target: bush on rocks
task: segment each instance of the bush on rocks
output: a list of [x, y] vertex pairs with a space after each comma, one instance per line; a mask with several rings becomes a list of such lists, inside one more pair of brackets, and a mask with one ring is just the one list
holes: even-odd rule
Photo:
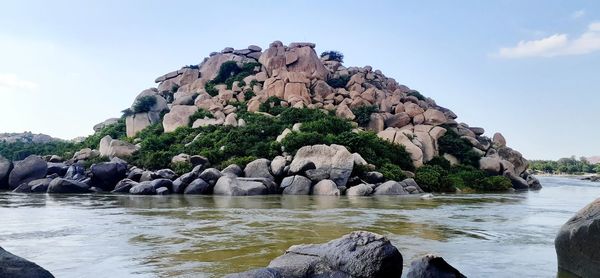
[[360, 126], [367, 126], [370, 120], [371, 114], [376, 112], [380, 109], [375, 105], [366, 105], [364, 106], [357, 107], [351, 110], [354, 115], [356, 116], [355, 120], [359, 125]]

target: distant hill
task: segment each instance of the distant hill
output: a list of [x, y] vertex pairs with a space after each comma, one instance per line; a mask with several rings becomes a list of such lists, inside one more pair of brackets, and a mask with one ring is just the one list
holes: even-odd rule
[[22, 143], [45, 143], [57, 141], [63, 141], [62, 139], [54, 138], [48, 135], [44, 134], [34, 134], [31, 132], [24, 132], [22, 133], [0, 133], [0, 142], [13, 143], [21, 142]]
[[586, 158], [590, 164], [600, 164], [600, 156], [589, 156], [591, 157], [586, 157]]

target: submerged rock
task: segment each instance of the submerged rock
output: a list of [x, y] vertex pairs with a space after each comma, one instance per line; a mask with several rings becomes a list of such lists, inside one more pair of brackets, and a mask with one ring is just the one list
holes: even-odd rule
[[50, 272], [36, 264], [32, 262], [20, 257], [13, 254], [0, 247], [0, 277], [21, 278], [52, 278], [54, 277]]
[[466, 278], [466, 276], [461, 273], [455, 268], [449, 264], [441, 257], [433, 255], [427, 255], [410, 263], [411, 264], [410, 269], [407, 274], [407, 278]]

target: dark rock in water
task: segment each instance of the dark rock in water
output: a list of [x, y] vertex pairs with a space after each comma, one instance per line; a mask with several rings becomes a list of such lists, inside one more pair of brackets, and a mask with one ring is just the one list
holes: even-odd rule
[[153, 185], [151, 181], [144, 181], [132, 187], [129, 191], [130, 194], [137, 195], [154, 195], [156, 194], [156, 190]]
[[135, 167], [133, 168], [132, 168], [127, 176], [127, 178], [133, 181], [139, 182], [144, 171], [142, 169]]
[[64, 178], [72, 180], [76, 180], [80, 181], [86, 178], [84, 166], [78, 163], [72, 165], [68, 168]]
[[529, 184], [522, 178], [516, 175], [510, 171], [505, 171], [503, 175], [508, 178], [509, 178], [511, 182], [514, 189], [517, 190], [528, 190], [529, 188]]
[[589, 204], [578, 212], [562, 226], [555, 240], [555, 246], [558, 259], [558, 268], [581, 277], [600, 277], [600, 241], [600, 198]]
[[0, 189], [8, 189], [8, 180], [11, 169], [12, 170], [13, 166], [12, 162], [5, 158], [1, 156], [0, 157]]
[[36, 264], [23, 258], [17, 256], [11, 253], [0, 247], [0, 277], [13, 278], [53, 278], [54, 276], [48, 271]]
[[527, 182], [530, 190], [541, 190], [542, 188], [542, 186], [538, 179], [532, 175], [528, 175], [526, 179]]
[[306, 177], [312, 181], [314, 183], [316, 183], [322, 180], [329, 179], [329, 173], [327, 170], [323, 169], [308, 169], [310, 170], [306, 170], [305, 173]]
[[213, 189], [214, 195], [238, 196], [257, 195], [265, 195], [269, 193], [269, 190], [265, 184], [264, 179], [259, 179], [237, 178], [225, 175], [219, 179]]
[[198, 176], [212, 186], [214, 186], [215, 185], [217, 180], [223, 175], [221, 172], [214, 168], [209, 168], [207, 169], [206, 169]]
[[411, 263], [410, 269], [407, 275], [407, 278], [466, 278], [466, 276], [462, 274], [456, 269], [449, 264], [441, 257], [436, 256], [432, 255], [427, 255], [423, 257], [412, 262]]
[[40, 179], [29, 182], [28, 184], [30, 187], [30, 191], [33, 193], [46, 193], [52, 179], [46, 178], [42, 179]]
[[120, 181], [119, 181], [112, 192], [115, 193], [129, 193], [129, 191], [133, 186], [138, 185], [138, 183], [130, 179], [124, 179]]
[[66, 173], [69, 167], [66, 164], [62, 163], [47, 163], [48, 170], [47, 171], [47, 175], [57, 174], [58, 176], [63, 177]]
[[12, 192], [17, 193], [31, 193], [31, 185], [28, 183], [23, 183], [16, 188], [12, 190]]
[[258, 268], [260, 269], [256, 269], [245, 272], [226, 275], [225, 278], [284, 278], [277, 270], [268, 268]]
[[311, 189], [312, 183], [310, 179], [300, 175], [297, 175], [284, 178], [281, 183], [281, 187], [284, 189], [282, 194], [287, 195], [309, 195]]
[[152, 184], [155, 189], [157, 189], [161, 187], [165, 187], [169, 189], [170, 191], [172, 188], [173, 182], [169, 179], [163, 178], [159, 178], [161, 179], [156, 179], [151, 181]]
[[155, 179], [155, 178], [159, 178], [159, 176], [153, 172], [146, 170], [148, 171], [143, 171], [139, 179], [140, 182], [147, 181], [151, 181]]
[[51, 181], [48, 188], [47, 192], [50, 193], [89, 193], [89, 186], [82, 182], [72, 180], [68, 180], [63, 178], [56, 178]]
[[155, 172], [156, 174], [157, 175], [165, 179], [174, 180], [177, 176], [177, 175], [173, 170], [169, 169], [162, 169]]
[[9, 188], [14, 189], [18, 186], [22, 184], [36, 179], [40, 179], [45, 177], [47, 172], [47, 164], [44, 160], [37, 156], [31, 155], [21, 161], [15, 163], [14, 168], [10, 173], [9, 178]]
[[182, 194], [185, 190], [185, 189], [188, 185], [189, 184], [197, 178], [197, 174], [196, 176], [193, 172], [190, 172], [182, 175], [173, 182], [172, 189], [173, 193]]
[[402, 183], [400, 182], [392, 181], [388, 181], [376, 187], [375, 190], [374, 195], [408, 195], [408, 193], [404, 188]]
[[160, 187], [156, 189], [156, 194], [159, 195], [168, 195], [170, 194], [170, 190], [168, 188], [164, 187]]
[[234, 177], [238, 177], [242, 175], [243, 173], [243, 171], [240, 166], [239, 166], [235, 164], [231, 164], [222, 170], [221, 173], [224, 175], [226, 175]]
[[92, 165], [90, 169], [92, 174], [91, 179], [91, 186], [99, 187], [107, 191], [113, 190], [116, 184], [121, 180], [126, 177], [127, 165], [122, 163], [107, 162], [103, 162]]
[[186, 188], [184, 191], [184, 194], [210, 194], [212, 191], [212, 186], [210, 185], [202, 179], [198, 178], [190, 183]]
[[322, 244], [298, 245], [290, 247], [285, 254], [271, 261], [268, 268], [273, 269], [280, 273], [282, 277], [401, 277], [403, 264], [402, 254], [383, 236], [369, 232], [359, 231], [348, 234], [341, 238]]

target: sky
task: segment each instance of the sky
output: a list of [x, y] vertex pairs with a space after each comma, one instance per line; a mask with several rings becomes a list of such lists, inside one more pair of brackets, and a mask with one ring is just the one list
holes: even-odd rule
[[343, 53], [346, 66], [371, 66], [455, 112], [459, 121], [485, 128], [488, 136], [501, 131], [509, 145], [531, 159], [555, 159], [572, 156], [600, 155], [599, 105], [600, 101], [600, 1], [397, 1], [193, 1], [115, 0], [60, 1], [0, 0], [0, 132], [17, 132], [30, 131], [67, 139], [91, 134], [93, 125], [111, 117], [118, 117], [140, 91], [157, 85], [153, 82], [156, 77], [185, 65], [198, 63], [211, 52], [230, 46], [239, 49], [255, 44], [265, 48], [275, 39], [286, 43], [307, 41], [316, 43], [316, 51], [337, 50]]

